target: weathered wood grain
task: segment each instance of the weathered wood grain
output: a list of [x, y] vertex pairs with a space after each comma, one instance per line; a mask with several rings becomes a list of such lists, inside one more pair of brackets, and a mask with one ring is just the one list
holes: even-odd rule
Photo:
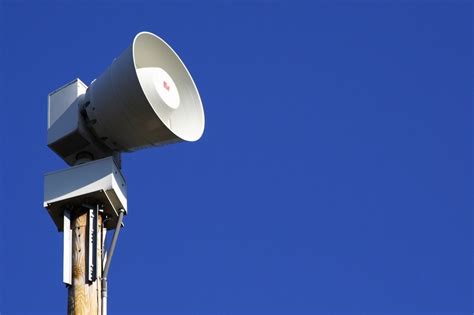
[[[72, 228], [72, 284], [68, 290], [68, 315], [100, 315], [100, 281], [102, 265], [102, 242], [98, 241], [96, 256], [97, 254], [98, 275], [97, 280], [91, 283], [87, 282], [86, 267], [87, 227], [87, 219], [88, 215], [87, 211], [75, 212], [74, 218], [71, 224]], [[102, 216], [98, 216], [99, 231], [101, 231], [102, 225]], [[100, 236], [96, 239], [100, 240]]]

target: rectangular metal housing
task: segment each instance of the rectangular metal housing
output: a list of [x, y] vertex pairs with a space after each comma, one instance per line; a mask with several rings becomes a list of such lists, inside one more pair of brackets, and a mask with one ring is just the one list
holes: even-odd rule
[[48, 130], [56, 121], [69, 107], [77, 98], [79, 96], [86, 93], [87, 87], [80, 79], [76, 79], [61, 87], [52, 92], [48, 95]]
[[63, 231], [63, 218], [64, 207], [75, 207], [85, 205], [83, 204], [95, 205], [99, 204], [103, 206], [104, 211], [110, 218], [105, 224], [106, 229], [111, 229], [115, 228], [118, 217], [118, 212], [121, 208], [127, 211], [127, 189], [125, 180], [120, 170], [115, 163], [113, 157], [109, 157], [102, 159], [93, 161], [54, 172], [48, 173], [44, 176], [44, 206], [48, 211], [59, 231]]
[[81, 113], [83, 106], [85, 94], [87, 91], [87, 87], [79, 78], [57, 89], [48, 95], [48, 124], [47, 141], [48, 147], [61, 157], [64, 161], [70, 165], [74, 165], [77, 159], [77, 154], [81, 152], [86, 152], [91, 155], [94, 159], [98, 159], [110, 156], [114, 153], [102, 143], [95, 138], [87, 127], [87, 123], [84, 117]]

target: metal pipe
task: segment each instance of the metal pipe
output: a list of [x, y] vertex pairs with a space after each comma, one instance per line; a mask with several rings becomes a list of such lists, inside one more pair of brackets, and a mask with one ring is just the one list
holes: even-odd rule
[[116, 228], [115, 229], [108, 254], [107, 255], [106, 263], [103, 272], [101, 281], [101, 285], [102, 289], [101, 288], [102, 310], [101, 315], [107, 315], [107, 278], [115, 248], [122, 224], [123, 218], [125, 211], [124, 209], [120, 209]]

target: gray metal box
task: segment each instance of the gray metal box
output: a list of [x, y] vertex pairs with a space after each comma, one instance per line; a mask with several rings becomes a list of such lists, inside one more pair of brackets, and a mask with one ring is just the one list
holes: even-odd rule
[[118, 212], [121, 208], [127, 211], [127, 189], [125, 180], [119, 169], [111, 156], [103, 159], [93, 161], [58, 171], [47, 173], [44, 177], [44, 206], [48, 211], [59, 231], [63, 231], [63, 211], [65, 206], [80, 206], [84, 204], [100, 204], [104, 206], [104, 211], [110, 218], [105, 225], [106, 229], [111, 229], [115, 228], [118, 217]]
[[84, 101], [84, 96], [87, 90], [87, 86], [79, 79], [75, 80], [50, 93], [48, 97], [48, 127], [47, 140], [48, 146], [56, 153], [67, 163], [72, 166], [76, 163], [79, 154], [86, 152], [93, 159], [101, 159], [114, 153], [92, 135], [85, 120]]
[[80, 79], [76, 79], [61, 87], [52, 92], [48, 95], [48, 130], [56, 121], [69, 107], [79, 96], [86, 93], [87, 87]]

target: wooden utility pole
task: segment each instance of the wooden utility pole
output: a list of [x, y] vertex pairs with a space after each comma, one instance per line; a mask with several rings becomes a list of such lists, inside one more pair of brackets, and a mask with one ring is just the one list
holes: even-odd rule
[[102, 216], [97, 214], [98, 225], [99, 229], [95, 230], [97, 247], [96, 254], [96, 270], [97, 278], [92, 282], [88, 280], [87, 273], [87, 269], [88, 241], [87, 225], [90, 224], [88, 217], [88, 213], [87, 209], [77, 209], [73, 215], [71, 224], [72, 232], [72, 283], [68, 290], [68, 306], [67, 311], [68, 315], [100, 315], [101, 305], [101, 290], [100, 279], [102, 275], [102, 253], [103, 247]]

